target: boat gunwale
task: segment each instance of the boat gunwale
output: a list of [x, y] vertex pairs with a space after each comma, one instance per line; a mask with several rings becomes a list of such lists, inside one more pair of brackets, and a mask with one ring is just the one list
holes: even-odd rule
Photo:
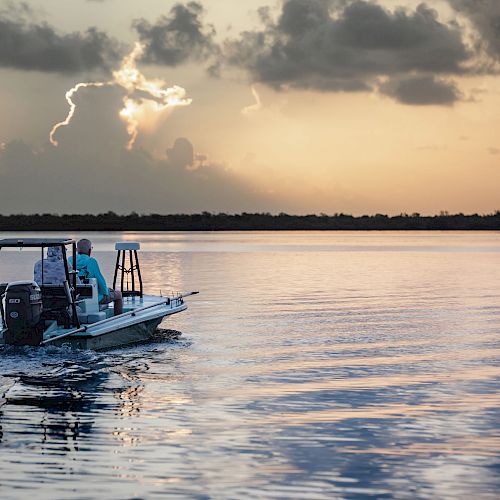
[[[119, 315], [107, 318], [95, 323], [84, 325], [77, 329], [68, 331], [55, 336], [48, 337], [42, 341], [41, 345], [48, 345], [56, 341], [69, 337], [96, 337], [107, 334], [118, 326], [123, 327], [127, 327], [160, 317], [165, 317], [187, 309], [187, 305], [184, 302], [181, 295], [181, 297], [166, 298], [153, 304], [127, 311]], [[102, 331], [94, 333], [91, 330], [99, 329], [104, 326]], [[154, 310], [158, 307], [163, 307], [160, 311]], [[145, 296], [153, 298], [157, 296]], [[154, 314], [148, 314], [151, 310]], [[122, 324], [119, 320], [125, 320]]]

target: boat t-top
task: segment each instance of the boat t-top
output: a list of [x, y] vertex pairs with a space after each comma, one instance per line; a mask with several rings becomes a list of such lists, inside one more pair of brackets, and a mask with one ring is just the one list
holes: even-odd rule
[[[27, 238], [23, 239], [0, 239], [0, 248], [40, 248], [42, 256], [41, 266], [41, 284], [34, 281], [18, 281], [0, 284], [0, 344], [39, 346], [56, 345], [61, 346], [67, 344], [73, 348], [100, 350], [146, 341], [152, 337], [158, 326], [164, 318], [188, 309], [184, 298], [199, 292], [175, 293], [167, 297], [144, 294], [138, 255], [140, 242], [119, 242], [114, 245], [117, 253], [113, 284], [113, 289], [120, 289], [123, 297], [123, 313], [115, 316], [112, 304], [104, 305], [99, 303], [97, 282], [96, 278], [80, 279], [77, 272], [69, 268], [67, 257], [67, 246], [72, 248], [73, 262], [76, 262], [76, 243], [74, 239], [56, 238], [45, 239]], [[45, 284], [43, 279], [44, 273], [44, 248], [61, 248], [65, 279], [62, 284]]]

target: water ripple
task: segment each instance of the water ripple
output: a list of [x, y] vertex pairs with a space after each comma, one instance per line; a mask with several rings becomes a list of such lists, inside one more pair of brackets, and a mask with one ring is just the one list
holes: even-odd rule
[[[147, 242], [142, 267], [149, 291], [200, 288], [203, 294], [191, 302], [188, 312], [165, 321], [164, 326], [184, 333], [173, 337], [160, 331], [154, 342], [103, 353], [55, 348], [2, 348], [0, 352], [0, 482], [2, 500], [36, 494], [40, 499], [99, 498], [108, 490], [113, 498], [299, 498], [390, 498], [413, 499], [496, 498], [500, 444], [498, 437], [500, 319], [500, 235], [496, 233], [409, 233], [194, 234], [173, 235], [156, 233], [144, 236]], [[111, 238], [129, 238], [135, 235], [93, 235], [95, 247], [112, 249]], [[97, 254], [107, 275], [111, 274], [115, 257], [111, 251]], [[8, 267], [0, 267], [1, 275], [20, 271], [9, 254]], [[28, 268], [33, 265], [28, 251], [21, 256]]]

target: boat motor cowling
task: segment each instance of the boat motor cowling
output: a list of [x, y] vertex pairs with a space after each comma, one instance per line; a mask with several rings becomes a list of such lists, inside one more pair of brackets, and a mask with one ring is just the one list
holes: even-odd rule
[[5, 343], [13, 345], [39, 345], [42, 340], [43, 334], [43, 328], [41, 324], [42, 302], [42, 295], [40, 289], [36, 283], [31, 281], [20, 281], [11, 283], [7, 287], [5, 294], [5, 318], [7, 326], [7, 331], [5, 335]]

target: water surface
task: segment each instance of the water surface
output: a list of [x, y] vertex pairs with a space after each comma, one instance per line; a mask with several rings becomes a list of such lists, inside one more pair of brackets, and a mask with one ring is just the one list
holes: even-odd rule
[[[161, 327], [183, 332], [176, 340], [160, 331], [153, 343], [101, 353], [61, 349], [5, 348], [0, 353], [0, 498], [6, 499], [36, 496], [41, 500], [59, 498], [161, 498], [165, 496], [203, 498], [495, 498], [498, 491], [499, 454], [500, 232], [234, 232], [230, 233], [97, 233], [90, 236], [106, 277], [112, 279], [115, 240], [142, 240], [141, 261], [147, 292], [200, 289], [201, 294], [189, 300], [189, 310], [166, 320]], [[0, 251], [0, 281], [30, 279], [37, 252]], [[2, 233], [0, 237], [22, 237], [21, 233]]]

